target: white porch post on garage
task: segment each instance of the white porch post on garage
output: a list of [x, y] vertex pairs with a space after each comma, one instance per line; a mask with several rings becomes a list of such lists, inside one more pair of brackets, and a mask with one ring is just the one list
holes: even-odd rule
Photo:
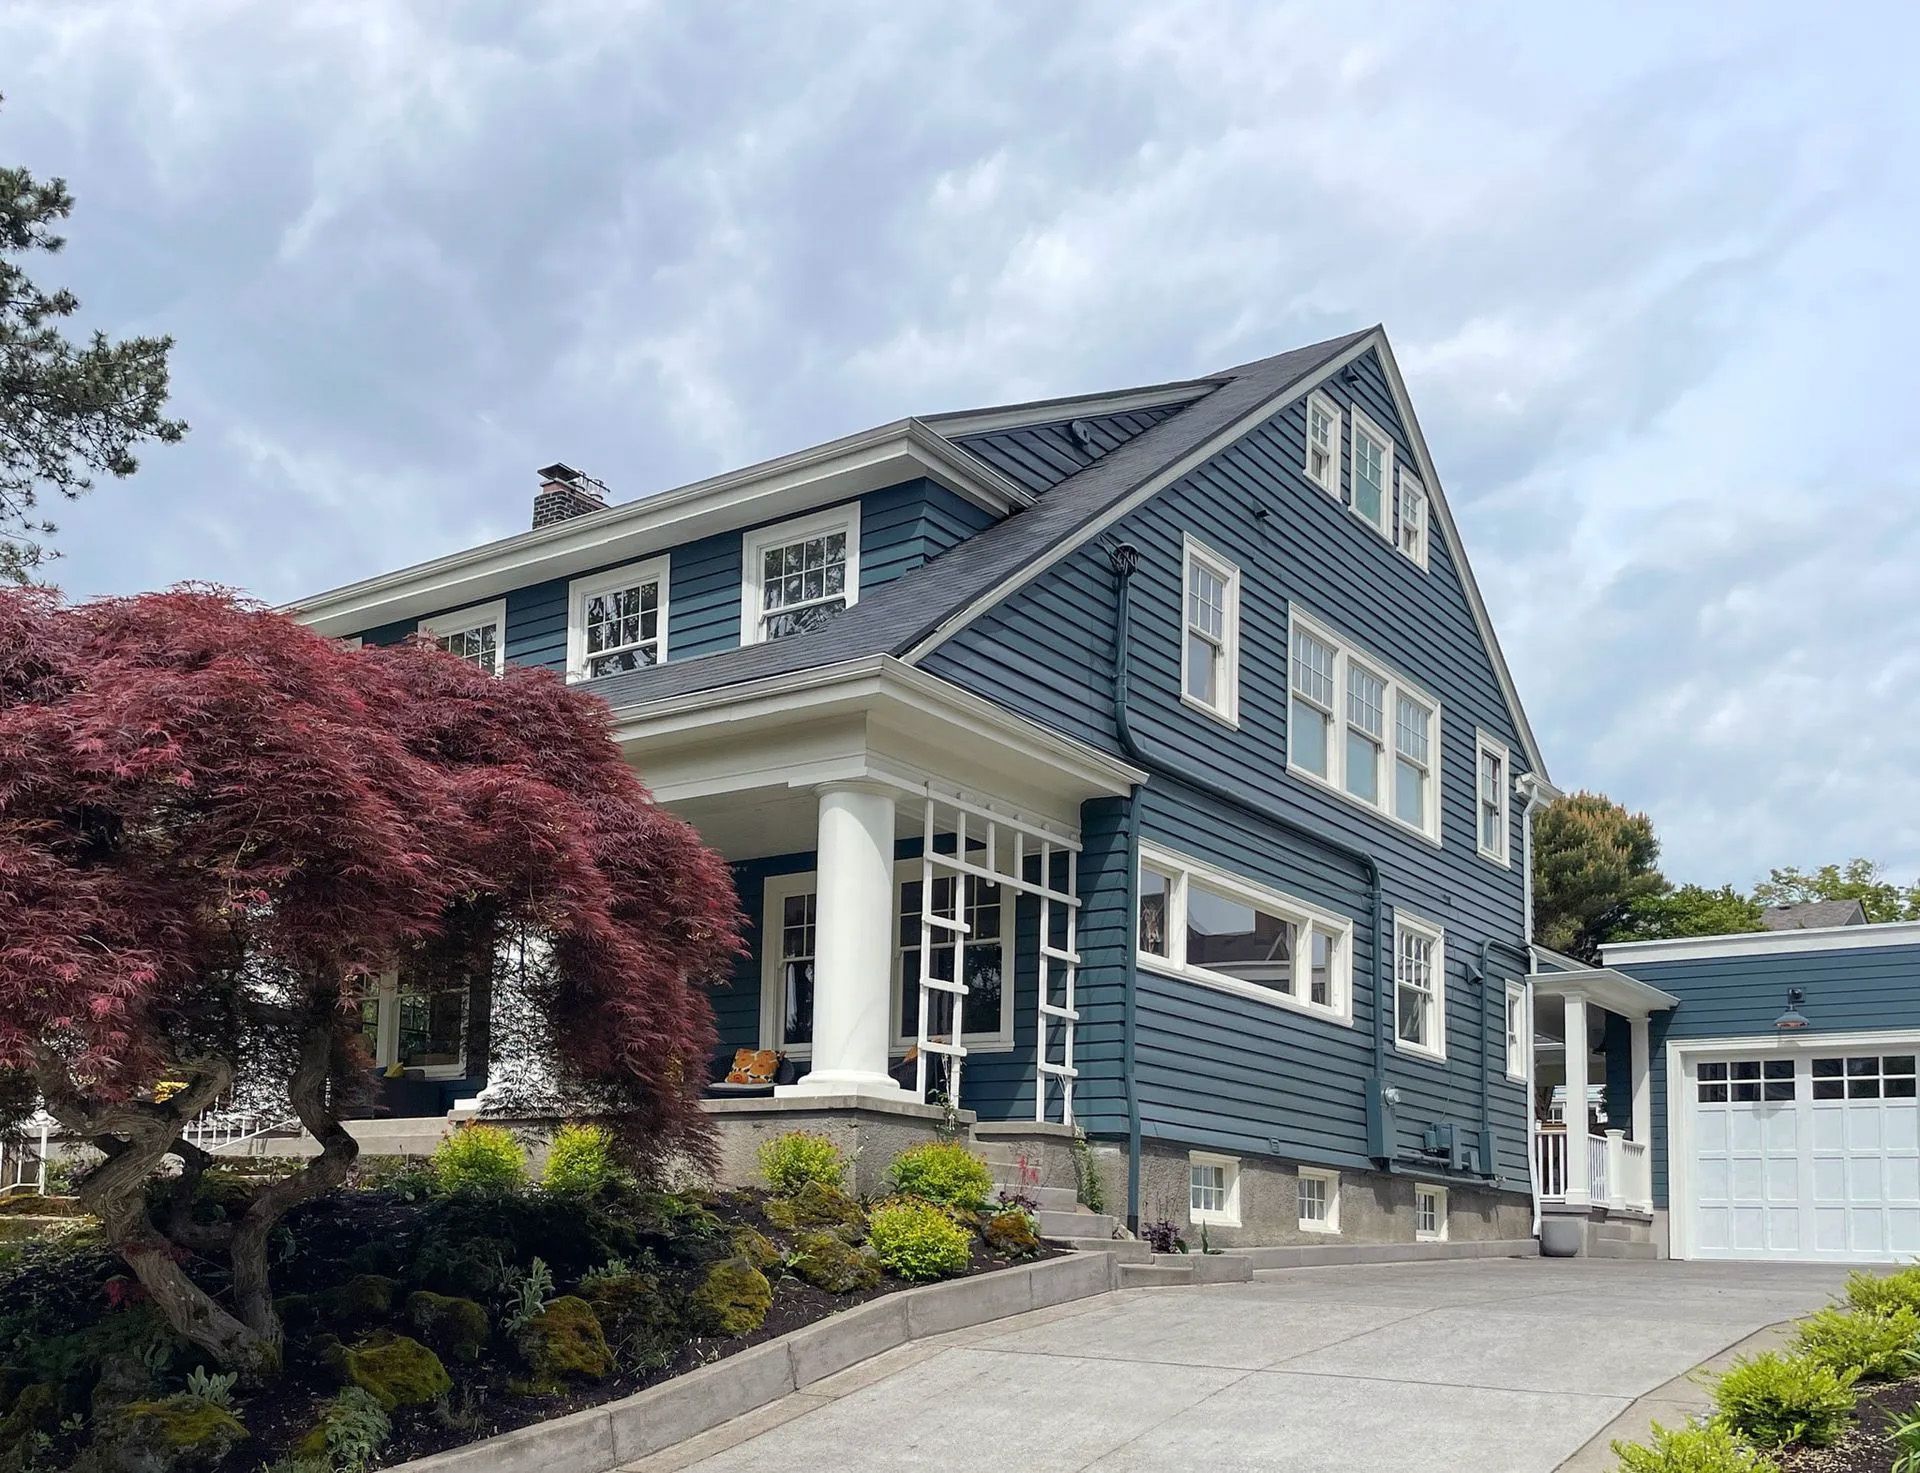
[[1588, 1205], [1591, 1201], [1589, 1152], [1587, 999], [1581, 992], [1569, 991], [1564, 998], [1565, 1077], [1566, 1173], [1564, 1200], [1571, 1205]]
[[811, 1070], [794, 1084], [776, 1088], [778, 1095], [858, 1095], [900, 1099], [906, 1092], [888, 1074], [891, 1009], [893, 887], [896, 804], [894, 789], [871, 782], [849, 780], [819, 788], [815, 971]]

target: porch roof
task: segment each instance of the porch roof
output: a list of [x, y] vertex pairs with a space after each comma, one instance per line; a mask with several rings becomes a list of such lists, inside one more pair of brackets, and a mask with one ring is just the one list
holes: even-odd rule
[[1588, 967], [1562, 971], [1534, 972], [1529, 978], [1536, 996], [1557, 997], [1579, 996], [1593, 1002], [1609, 1011], [1628, 1018], [1642, 1018], [1654, 1012], [1670, 1010], [1679, 1004], [1679, 998], [1625, 973], [1609, 967]]

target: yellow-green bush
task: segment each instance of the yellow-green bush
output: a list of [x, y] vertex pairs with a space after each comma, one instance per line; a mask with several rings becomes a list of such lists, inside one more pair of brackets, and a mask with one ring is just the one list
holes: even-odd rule
[[1808, 1318], [1797, 1328], [1796, 1351], [1840, 1374], [1852, 1370], [1863, 1380], [1895, 1379], [1913, 1372], [1912, 1354], [1920, 1344], [1920, 1314], [1902, 1305], [1885, 1314], [1827, 1308]]
[[1853, 1308], [1871, 1314], [1889, 1314], [1903, 1307], [1920, 1313], [1920, 1266], [1912, 1266], [1887, 1275], [1860, 1270], [1849, 1275], [1845, 1288], [1846, 1298]]
[[437, 1188], [445, 1194], [512, 1192], [525, 1184], [527, 1159], [524, 1150], [509, 1132], [499, 1127], [475, 1123], [454, 1130], [436, 1149], [430, 1162]]
[[612, 1137], [604, 1127], [588, 1124], [567, 1124], [553, 1138], [542, 1177], [542, 1185], [550, 1191], [571, 1195], [586, 1196], [599, 1192], [613, 1174]]
[[1826, 1446], [1846, 1424], [1856, 1400], [1853, 1385], [1859, 1374], [1855, 1371], [1837, 1372], [1811, 1359], [1770, 1352], [1739, 1360], [1715, 1383], [1714, 1399], [1718, 1415], [1732, 1430], [1763, 1449], [1793, 1445]]
[[1713, 1422], [1670, 1429], [1654, 1422], [1650, 1434], [1651, 1446], [1614, 1441], [1610, 1447], [1618, 1461], [1618, 1473], [1776, 1473], [1777, 1465], [1721, 1423]]
[[844, 1186], [848, 1167], [847, 1155], [830, 1139], [821, 1133], [797, 1130], [784, 1133], [768, 1141], [759, 1150], [759, 1160], [762, 1173], [772, 1191], [791, 1197], [811, 1182], [838, 1189]]
[[965, 1270], [971, 1262], [971, 1238], [938, 1207], [926, 1201], [902, 1199], [879, 1206], [869, 1218], [869, 1242], [883, 1265], [900, 1278], [911, 1280], [939, 1279]]
[[897, 1194], [956, 1207], [975, 1208], [990, 1199], [992, 1192], [992, 1178], [987, 1164], [958, 1142], [931, 1142], [903, 1152], [888, 1168], [889, 1184]]

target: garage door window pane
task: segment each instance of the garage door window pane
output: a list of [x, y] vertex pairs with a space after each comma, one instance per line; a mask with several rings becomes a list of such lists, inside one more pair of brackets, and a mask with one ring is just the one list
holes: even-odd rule
[[1890, 1077], [1884, 1083], [1885, 1095], [1889, 1098], [1916, 1098], [1916, 1080], [1911, 1077]]
[[1915, 1071], [1915, 1056], [1888, 1056], [1883, 1059], [1883, 1075], [1913, 1075]]
[[1845, 1062], [1848, 1077], [1870, 1076], [1877, 1073], [1877, 1059], [1871, 1056], [1863, 1057], [1848, 1057]]

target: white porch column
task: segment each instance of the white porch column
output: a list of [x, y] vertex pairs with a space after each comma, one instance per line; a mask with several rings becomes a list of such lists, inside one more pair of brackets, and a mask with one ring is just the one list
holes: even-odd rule
[[1566, 1165], [1565, 1202], [1575, 1205], [1589, 1205], [1591, 1200], [1589, 1154], [1587, 1005], [1584, 995], [1570, 991], [1564, 998]]
[[1629, 1019], [1630, 1033], [1631, 1139], [1650, 1148], [1652, 1132], [1650, 1080], [1650, 1055], [1649, 1018], [1645, 1015]]
[[775, 1088], [778, 1095], [871, 1095], [898, 1099], [907, 1093], [888, 1074], [891, 997], [895, 798], [892, 789], [873, 783], [847, 782], [821, 788], [819, 798], [813, 1040], [810, 1071], [793, 1085]]

